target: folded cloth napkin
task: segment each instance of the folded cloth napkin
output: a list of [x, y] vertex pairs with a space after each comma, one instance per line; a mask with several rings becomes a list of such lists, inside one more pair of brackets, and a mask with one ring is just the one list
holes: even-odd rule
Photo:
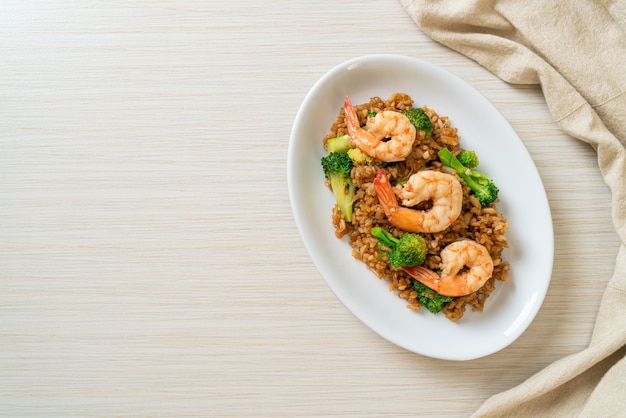
[[506, 82], [518, 84], [540, 84], [550, 110], [556, 122], [564, 132], [593, 146], [597, 153], [600, 170], [612, 193], [612, 218], [621, 242], [614, 273], [605, 290], [589, 346], [581, 352], [563, 358], [550, 365], [518, 386], [491, 397], [474, 413], [473, 417], [521, 417], [626, 416], [626, 0], [579, 0], [572, 2], [537, 0], [496, 1], [492, 0], [401, 0], [403, 7], [422, 30], [433, 39], [473, 59]]

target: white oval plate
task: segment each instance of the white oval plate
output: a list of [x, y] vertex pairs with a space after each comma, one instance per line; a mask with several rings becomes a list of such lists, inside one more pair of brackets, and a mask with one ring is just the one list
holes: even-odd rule
[[[310, 90], [300, 108], [293, 126], [288, 150], [288, 187], [294, 217], [305, 246], [316, 267], [334, 293], [355, 316], [375, 332], [392, 343], [418, 354], [447, 360], [467, 360], [479, 358], [501, 350], [517, 339], [531, 323], [543, 302], [551, 277], [554, 249], [552, 220], [547, 197], [535, 165], [520, 139], [506, 120], [489, 101], [476, 90], [458, 77], [436, 66], [414, 58], [394, 55], [371, 55], [350, 60], [329, 71]], [[335, 238], [331, 218], [334, 196], [325, 186], [320, 160], [326, 154], [321, 139], [328, 133], [347, 95], [355, 104], [369, 101], [370, 97], [378, 96], [384, 99], [396, 92], [408, 93], [418, 106], [425, 104], [443, 116], [449, 116], [453, 126], [458, 128], [462, 147], [476, 150], [481, 160], [480, 170], [492, 177], [501, 191], [498, 206], [511, 225], [507, 235], [510, 247], [502, 255], [511, 265], [511, 280], [507, 283], [499, 282], [487, 302], [483, 312], [473, 312], [468, 308], [463, 318], [455, 323], [448, 320], [443, 314], [433, 315], [425, 309], [415, 312], [406, 308], [406, 302], [388, 290], [388, 282], [379, 279], [361, 262], [353, 259], [348, 241]]]

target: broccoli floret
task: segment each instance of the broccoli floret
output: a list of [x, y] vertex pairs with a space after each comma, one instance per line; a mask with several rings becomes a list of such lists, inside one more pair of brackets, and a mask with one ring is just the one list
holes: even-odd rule
[[412, 283], [413, 290], [417, 292], [418, 299], [423, 306], [427, 308], [430, 312], [435, 313], [439, 313], [443, 308], [445, 304], [453, 300], [455, 298], [448, 296], [444, 296], [439, 294], [417, 280], [413, 280]]
[[427, 138], [431, 136], [432, 130], [432, 123], [428, 115], [420, 108], [412, 108], [408, 109], [399, 111], [408, 118], [411, 123], [415, 128], [424, 132], [424, 137]]
[[375, 117], [377, 113], [378, 112], [369, 112], [367, 115], [368, 120], [370, 118], [371, 118]]
[[482, 173], [467, 167], [460, 163], [456, 156], [450, 152], [447, 148], [442, 148], [438, 153], [441, 162], [446, 166], [454, 169], [476, 196], [480, 202], [482, 207], [484, 207], [494, 202], [498, 196], [499, 190], [492, 180], [487, 177]]
[[474, 150], [462, 150], [457, 157], [457, 158], [461, 164], [468, 168], [476, 168], [479, 164], [479, 160]]
[[427, 251], [427, 247], [425, 239], [421, 235], [410, 233], [406, 233], [399, 238], [396, 238], [389, 232], [380, 227], [375, 227], [371, 229], [371, 234], [379, 240], [379, 247], [387, 247], [392, 250], [388, 255], [389, 262], [392, 268], [397, 269], [401, 267], [408, 267], [420, 265], [424, 262]]
[[353, 147], [352, 143], [350, 139], [350, 136], [346, 134], [346, 135], [328, 139], [326, 142], [326, 149], [329, 153], [336, 152], [346, 152]]
[[355, 186], [353, 185], [350, 173], [353, 167], [353, 163], [347, 153], [341, 152], [332, 152], [321, 159], [321, 163], [325, 176], [329, 181], [336, 200], [337, 205], [347, 221], [351, 223], [352, 219], [353, 205], [355, 193]]
[[360, 149], [355, 147], [348, 150], [347, 153], [348, 155], [355, 165], [360, 165], [371, 164], [374, 160], [374, 158], [366, 154]]

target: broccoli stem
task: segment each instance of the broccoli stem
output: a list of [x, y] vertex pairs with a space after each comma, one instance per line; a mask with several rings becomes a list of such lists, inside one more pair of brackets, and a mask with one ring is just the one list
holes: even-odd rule
[[480, 202], [482, 207], [485, 207], [494, 202], [497, 198], [499, 190], [493, 181], [480, 172], [469, 168], [463, 165], [452, 152], [446, 148], [442, 148], [438, 153], [441, 162], [446, 166], [454, 169], [467, 185], [473, 192]]
[[350, 175], [353, 167], [353, 163], [349, 156], [344, 152], [332, 152], [321, 159], [321, 165], [326, 177], [329, 181], [337, 203], [347, 222], [352, 222], [352, 206], [354, 202], [355, 192], [355, 188]]
[[328, 139], [326, 143], [326, 146], [328, 153], [335, 152], [346, 152], [353, 147], [352, 143], [350, 139], [350, 136], [346, 134], [346, 135]]
[[468, 168], [461, 164], [458, 160], [447, 148], [443, 148], [438, 154], [442, 163], [447, 166], [454, 169], [458, 174], [470, 188], [475, 191], [483, 187], [480, 185], [473, 179], [468, 175]]
[[331, 185], [331, 188], [334, 194], [337, 205], [344, 216], [347, 222], [352, 222], [353, 214], [352, 206], [354, 202], [355, 191], [355, 187], [349, 177], [347, 178], [343, 175], [339, 173], [329, 173], [328, 177]]
[[382, 243], [386, 246], [392, 249], [395, 249], [399, 239], [395, 237], [389, 232], [380, 227], [373, 227], [370, 232], [375, 237]]

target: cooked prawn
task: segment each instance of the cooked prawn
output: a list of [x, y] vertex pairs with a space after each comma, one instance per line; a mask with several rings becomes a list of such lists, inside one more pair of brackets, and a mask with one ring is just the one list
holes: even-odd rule
[[350, 98], [346, 97], [344, 105], [347, 129], [353, 144], [369, 156], [385, 162], [403, 161], [411, 152], [416, 136], [416, 129], [405, 115], [394, 111], [384, 111], [377, 113], [375, 117], [369, 118], [366, 123], [367, 130], [361, 128], [356, 112], [351, 103]]
[[442, 276], [423, 266], [405, 267], [404, 271], [423, 284], [440, 294], [446, 296], [458, 297], [468, 295], [480, 289], [492, 275], [494, 267], [492, 259], [488, 251], [483, 245], [471, 240], [460, 240], [447, 246], [441, 251], [442, 267]]
[[[407, 182], [396, 192], [402, 200], [403, 207], [399, 205], [397, 198], [385, 172], [380, 169], [374, 181], [374, 186], [380, 203], [389, 221], [395, 226], [405, 231], [431, 233], [443, 231], [456, 221], [461, 212], [463, 195], [462, 187], [456, 176], [436, 171], [421, 171], [412, 175]], [[433, 204], [429, 210], [422, 210], [412, 209], [406, 206], [413, 206], [426, 200], [431, 200]]]

